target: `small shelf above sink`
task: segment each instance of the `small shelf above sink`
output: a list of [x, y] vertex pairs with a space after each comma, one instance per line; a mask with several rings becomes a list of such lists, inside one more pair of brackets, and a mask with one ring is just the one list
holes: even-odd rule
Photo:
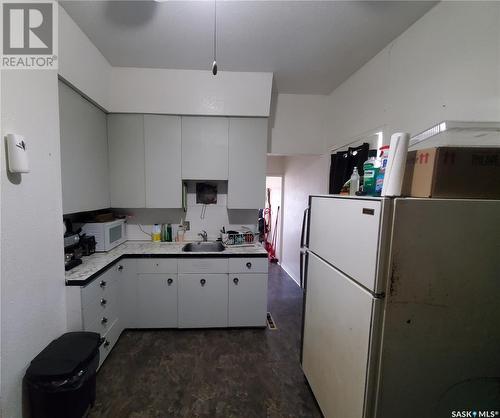
[[192, 242], [194, 243], [189, 243], [183, 246], [182, 251], [185, 252], [221, 252], [225, 250], [224, 245], [220, 242]]

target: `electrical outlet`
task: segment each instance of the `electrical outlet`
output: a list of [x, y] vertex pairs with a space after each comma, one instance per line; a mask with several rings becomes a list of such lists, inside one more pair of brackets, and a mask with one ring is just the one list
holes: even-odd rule
[[185, 231], [189, 231], [190, 229], [190, 221], [184, 221]]

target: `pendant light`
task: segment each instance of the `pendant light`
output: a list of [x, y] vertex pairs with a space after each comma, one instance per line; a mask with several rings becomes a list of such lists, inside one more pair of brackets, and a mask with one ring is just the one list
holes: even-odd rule
[[217, 69], [218, 71], [217, 65], [216, 58], [217, 28], [217, 0], [214, 0], [214, 30], [213, 43], [213, 47], [214, 59], [212, 65], [212, 72], [214, 76], [217, 74]]

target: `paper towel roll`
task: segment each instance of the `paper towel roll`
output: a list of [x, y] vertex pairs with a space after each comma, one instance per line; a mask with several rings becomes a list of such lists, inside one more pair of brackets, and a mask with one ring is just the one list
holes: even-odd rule
[[402, 186], [409, 144], [410, 134], [408, 133], [394, 133], [391, 137], [388, 159], [384, 177], [382, 192], [382, 196], [401, 196]]
[[21, 135], [13, 134], [7, 134], [7, 143], [8, 159], [9, 171], [13, 173], [29, 173], [29, 165], [27, 152], [26, 148], [26, 144], [23, 137]]

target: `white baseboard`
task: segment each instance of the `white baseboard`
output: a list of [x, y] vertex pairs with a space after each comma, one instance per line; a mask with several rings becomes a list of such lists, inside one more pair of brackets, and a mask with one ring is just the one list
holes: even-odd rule
[[283, 263], [281, 263], [280, 266], [292, 279], [299, 287], [301, 282], [294, 277]]

